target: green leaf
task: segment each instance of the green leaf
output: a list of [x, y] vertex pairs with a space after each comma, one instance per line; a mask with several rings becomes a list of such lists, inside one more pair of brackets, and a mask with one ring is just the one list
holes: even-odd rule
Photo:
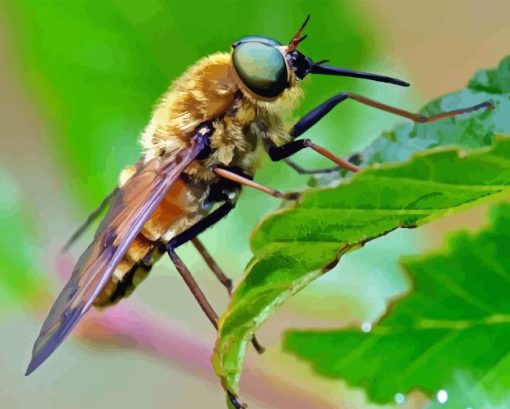
[[343, 254], [399, 227], [415, 227], [447, 214], [451, 214], [484, 201], [500, 199], [504, 195], [510, 194], [510, 139], [500, 139], [492, 148], [482, 148], [469, 153], [455, 148], [439, 148], [419, 153], [410, 160], [401, 164], [388, 164], [368, 168], [356, 175], [349, 181], [333, 189], [319, 189], [307, 191], [298, 203], [274, 213], [262, 221], [254, 231], [251, 242], [254, 257], [247, 268], [246, 276], [235, 291], [229, 307], [220, 320], [219, 333], [214, 360], [216, 370], [227, 389], [237, 392], [247, 342], [257, 327], [285, 300], [334, 265]]
[[[508, 334], [510, 330], [510, 302], [508, 296], [510, 288], [510, 205], [506, 204], [494, 208], [491, 227], [475, 235], [464, 232], [456, 235], [450, 240], [449, 249], [433, 255], [405, 259], [402, 263], [413, 283], [413, 292], [394, 302], [389, 311], [367, 334], [356, 328], [328, 331], [291, 331], [286, 334], [284, 346], [286, 350], [310, 362], [318, 373], [328, 377], [345, 379], [349, 384], [364, 387], [370, 399], [379, 402], [390, 402], [397, 393], [405, 394], [417, 387], [430, 395], [455, 383], [461, 372], [475, 384], [484, 381], [487, 388], [509, 391], [510, 381], [506, 373], [501, 373], [500, 367], [503, 360], [508, 361]], [[470, 397], [477, 400], [476, 404], [464, 394], [450, 394], [449, 407], [487, 407], [487, 402], [481, 402], [473, 392]], [[499, 375], [492, 374], [496, 368]]]

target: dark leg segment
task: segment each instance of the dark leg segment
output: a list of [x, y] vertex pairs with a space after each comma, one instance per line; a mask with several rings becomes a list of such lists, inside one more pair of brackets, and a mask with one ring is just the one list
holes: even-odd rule
[[230, 202], [225, 202], [211, 213], [205, 217], [183, 232], [176, 236], [170, 240], [169, 245], [174, 249], [187, 242], [193, 239], [207, 229], [216, 223], [227, 215], [234, 207], [236, 203]]
[[273, 145], [268, 145], [267, 150], [270, 157], [273, 161], [282, 160], [305, 148], [310, 148], [337, 164], [340, 167], [355, 172], [359, 171], [359, 168], [355, 165], [348, 161], [338, 157], [331, 152], [315, 144], [310, 139], [305, 139], [301, 140], [296, 140], [281, 146], [277, 147]]
[[291, 160], [286, 158], [287, 159], [283, 159], [284, 162], [294, 169], [297, 173], [310, 175], [321, 174], [330, 173], [338, 171], [341, 167], [336, 166], [328, 168], [318, 169], [305, 169], [295, 162]]
[[309, 129], [330, 112], [334, 107], [347, 99], [348, 97], [347, 93], [341, 93], [334, 96], [324, 102], [313, 110], [309, 112], [296, 123], [292, 128], [289, 133], [293, 138], [297, 138]]

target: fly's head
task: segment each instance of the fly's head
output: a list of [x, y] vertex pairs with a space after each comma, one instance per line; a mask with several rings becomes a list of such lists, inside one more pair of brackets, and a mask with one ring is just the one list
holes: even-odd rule
[[400, 80], [380, 75], [350, 70], [338, 67], [326, 65], [327, 60], [314, 61], [296, 49], [307, 36], [302, 36], [303, 31], [311, 16], [308, 16], [288, 45], [284, 45], [276, 40], [262, 36], [246, 36], [232, 44], [232, 62], [235, 74], [242, 91], [257, 100], [266, 101], [274, 101], [284, 94], [285, 90], [295, 87], [299, 82], [309, 74], [318, 74], [338, 76], [347, 76], [368, 79], [407, 87], [409, 84]]

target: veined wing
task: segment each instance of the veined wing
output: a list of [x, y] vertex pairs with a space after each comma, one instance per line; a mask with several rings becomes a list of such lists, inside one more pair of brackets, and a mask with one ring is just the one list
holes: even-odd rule
[[92, 243], [80, 257], [69, 280], [54, 303], [43, 325], [33, 348], [32, 358], [26, 373], [28, 375], [47, 359], [61, 343], [90, 307], [94, 300], [109, 280], [113, 272], [132, 242], [184, 169], [195, 159], [202, 148], [200, 142], [192, 146], [162, 157], [153, 159], [145, 164], [139, 163], [136, 173], [119, 189], [106, 216], [99, 226]]

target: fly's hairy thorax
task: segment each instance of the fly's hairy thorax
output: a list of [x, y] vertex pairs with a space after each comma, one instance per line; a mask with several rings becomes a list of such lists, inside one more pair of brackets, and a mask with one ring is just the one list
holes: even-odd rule
[[214, 132], [211, 138], [212, 154], [208, 160], [201, 162], [197, 161], [185, 171], [202, 180], [208, 181], [217, 178], [206, 168], [211, 165], [239, 166], [247, 173], [253, 175], [256, 166], [255, 153], [258, 143], [264, 138], [269, 138], [279, 146], [290, 139], [284, 127], [281, 112], [295, 104], [300, 95], [299, 89], [295, 87], [284, 92], [283, 96], [273, 102], [260, 101], [242, 92], [233, 70], [230, 53], [217, 53], [199, 60], [172, 84], [157, 106], [150, 122], [142, 135], [141, 144], [147, 160], [167, 152], [173, 151], [190, 144], [190, 138], [197, 127], [205, 122], [212, 122]]
[[[286, 92], [279, 102], [260, 102], [241, 91], [234, 75], [229, 53], [217, 53], [199, 61], [174, 82], [156, 107], [152, 118], [141, 137], [141, 143], [146, 161], [170, 152], [177, 151], [191, 143], [191, 137], [196, 128], [208, 121], [215, 128], [210, 140], [211, 154], [207, 159], [193, 161], [156, 210], [134, 241], [117, 267], [109, 282], [95, 301], [96, 306], [107, 306], [115, 303], [132, 292], [138, 283], [146, 277], [152, 266], [164, 252], [164, 244], [208, 214], [208, 207], [204, 204], [209, 186], [219, 179], [209, 168], [212, 164], [240, 168], [244, 173], [254, 176], [257, 163], [257, 148], [265, 137], [279, 146], [290, 139], [284, 128], [281, 113], [283, 107], [293, 105], [300, 95], [297, 86]], [[121, 185], [133, 174], [134, 169], [126, 168], [121, 177]]]

